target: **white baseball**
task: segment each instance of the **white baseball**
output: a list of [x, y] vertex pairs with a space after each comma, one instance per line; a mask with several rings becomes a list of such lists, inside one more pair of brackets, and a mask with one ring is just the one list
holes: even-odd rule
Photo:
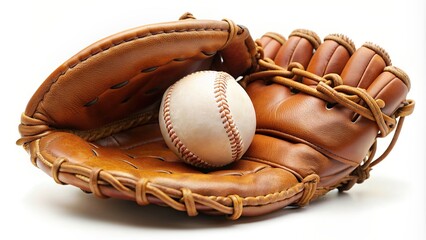
[[237, 160], [245, 153], [254, 137], [256, 126], [256, 119], [254, 107], [248, 95], [232, 76], [224, 72], [210, 71], [199, 71], [184, 77], [168, 88], [164, 94], [159, 113], [159, 121], [161, 132], [167, 145], [179, 158], [192, 165], [205, 168], [221, 167]]

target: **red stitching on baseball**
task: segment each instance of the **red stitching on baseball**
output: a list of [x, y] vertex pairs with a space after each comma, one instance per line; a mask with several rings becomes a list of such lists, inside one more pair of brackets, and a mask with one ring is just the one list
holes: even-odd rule
[[184, 161], [194, 165], [198, 167], [219, 167], [221, 166], [211, 164], [204, 161], [199, 157], [188, 149], [180, 139], [174, 130], [170, 115], [170, 104], [171, 96], [174, 88], [173, 84], [168, 90], [164, 101], [163, 112], [163, 117], [166, 128], [171, 141], [178, 151]]
[[237, 160], [241, 157], [243, 150], [243, 141], [241, 137], [237, 127], [232, 117], [228, 102], [226, 96], [227, 87], [227, 83], [228, 77], [224, 74], [219, 72], [216, 77], [214, 85], [214, 91], [216, 100], [219, 110], [220, 116], [224, 125], [224, 128], [227, 134], [231, 145], [231, 152], [233, 161]]

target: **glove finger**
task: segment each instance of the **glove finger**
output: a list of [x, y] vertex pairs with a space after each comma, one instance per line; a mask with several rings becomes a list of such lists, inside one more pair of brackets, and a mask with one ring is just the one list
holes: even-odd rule
[[307, 67], [310, 61], [314, 51], [320, 45], [321, 41], [316, 33], [312, 31], [308, 30], [299, 29], [295, 30], [290, 34], [288, 39], [278, 52], [274, 60], [276, 64], [286, 69], [291, 62], [297, 62], [301, 64], [305, 68]]
[[264, 54], [265, 57], [269, 58], [274, 59], [278, 51], [281, 47], [286, 41], [284, 37], [279, 34], [271, 32], [269, 32], [265, 34], [257, 41], [260, 43], [263, 48]]
[[[385, 114], [392, 117], [395, 113], [402, 105], [405, 100], [410, 88], [410, 80], [407, 74], [400, 69], [393, 66], [390, 66], [385, 68], [383, 72], [371, 83], [367, 90], [367, 93], [382, 104], [380, 111]], [[373, 126], [373, 128], [379, 127], [379, 134], [387, 135], [392, 128], [395, 127], [395, 123], [391, 121], [387, 122], [377, 121], [378, 122], [371, 121], [371, 120], [355, 114], [352, 121], [361, 125], [366, 126]], [[368, 105], [364, 103], [363, 105]]]
[[[294, 30], [290, 35], [287, 41], [282, 44], [281, 41], [277, 40], [279, 35], [268, 33], [262, 38], [262, 42], [267, 43], [267, 47], [265, 52], [265, 57], [268, 57], [275, 61], [276, 64], [286, 69], [291, 62], [297, 62], [306, 68], [312, 57], [314, 50], [319, 46], [321, 41], [317, 35], [312, 31], [298, 29], [300, 30]], [[246, 89], [253, 103], [258, 115], [262, 115], [260, 120], [270, 119], [276, 110], [274, 107], [278, 103], [292, 95], [290, 88], [277, 84], [267, 84], [263, 81], [253, 81]], [[265, 98], [263, 94], [267, 92], [269, 97]], [[280, 47], [277, 51], [276, 47], [277, 43]], [[262, 126], [262, 121], [257, 123], [258, 125]], [[272, 43], [274, 47], [267, 48]]]
[[378, 46], [371, 43], [367, 43], [357, 50], [349, 60], [344, 69], [341, 75], [344, 83], [346, 85], [362, 88], [366, 89], [383, 71], [385, 67], [391, 65], [391, 61], [389, 56], [387, 52], [382, 48]]
[[410, 88], [410, 80], [407, 74], [400, 69], [393, 66], [390, 66], [385, 68], [384, 72], [380, 74], [368, 88], [367, 92], [376, 99], [380, 99], [384, 101], [385, 105], [381, 110], [384, 114], [389, 115], [393, 115], [397, 109], [405, 99], [408, 92]]
[[[354, 43], [347, 37], [343, 35], [334, 34], [325, 37], [324, 41], [319, 47], [313, 56], [306, 70], [319, 76], [323, 76], [327, 74], [332, 73], [340, 74], [351, 56], [354, 53], [355, 49]], [[305, 77], [302, 82], [308, 85], [317, 85], [318, 82]]]
[[[354, 52], [354, 54], [350, 57], [341, 74], [344, 85], [365, 89], [367, 89], [373, 82], [384, 70], [386, 66], [391, 64], [390, 58], [387, 52], [383, 48], [371, 43], [366, 43]], [[336, 108], [341, 116], [345, 116], [348, 121], [355, 121], [355, 119], [359, 118], [359, 115], [350, 109], [343, 106], [331, 104], [327, 104], [327, 109]], [[365, 105], [360, 99], [358, 104]], [[373, 121], [370, 126], [374, 125]]]

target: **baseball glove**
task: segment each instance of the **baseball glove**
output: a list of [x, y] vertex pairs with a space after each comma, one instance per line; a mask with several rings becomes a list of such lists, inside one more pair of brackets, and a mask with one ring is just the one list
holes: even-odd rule
[[[322, 44], [313, 31], [295, 30], [287, 40], [275, 33], [268, 33], [255, 44], [247, 29], [230, 21], [195, 20], [191, 14], [185, 14], [179, 21], [143, 26], [113, 35], [86, 48], [55, 70], [34, 94], [22, 116], [19, 130], [22, 137], [16, 142], [29, 152], [33, 164], [52, 177], [56, 183], [73, 185], [100, 198], [111, 197], [135, 201], [139, 205], [153, 204], [168, 206], [194, 217], [198, 212], [227, 215], [231, 219], [264, 214], [290, 205], [301, 206], [333, 189], [345, 190], [367, 178], [370, 169], [388, 154], [395, 142], [401, 129], [404, 117], [413, 111], [414, 102], [406, 100], [410, 85], [408, 77], [401, 70], [390, 66], [390, 59], [382, 49], [372, 44], [367, 44], [356, 50], [349, 39], [341, 35], [329, 35]], [[185, 75], [200, 70], [226, 71], [236, 78], [244, 78], [240, 81], [251, 98], [256, 111], [257, 129], [253, 142], [242, 159], [219, 169], [200, 169], [184, 163], [165, 145], [158, 124], [158, 112], [162, 95], [168, 87]], [[383, 137], [395, 129], [394, 139], [384, 154], [373, 162], [377, 137]]]

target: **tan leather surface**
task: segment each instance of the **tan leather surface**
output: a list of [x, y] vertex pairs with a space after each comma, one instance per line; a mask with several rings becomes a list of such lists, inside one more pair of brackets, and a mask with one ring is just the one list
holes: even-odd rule
[[[226, 71], [235, 77], [249, 75], [259, 70], [258, 62], [262, 57], [262, 50], [257, 49], [247, 29], [236, 25], [229, 21], [187, 20], [139, 27], [106, 38], [84, 49], [54, 71], [38, 89], [27, 106], [20, 127], [22, 138], [17, 142], [27, 149], [34, 164], [53, 178], [57, 183], [74, 185], [99, 197], [112, 197], [132, 200], [141, 205], [150, 203], [169, 206], [193, 216], [199, 211], [211, 214], [226, 214], [235, 219], [242, 215], [250, 216], [264, 214], [292, 204], [303, 206], [312, 199], [334, 188], [364, 160], [379, 133], [377, 123], [356, 114], [351, 110], [338, 104], [331, 105], [319, 98], [261, 78], [251, 82], [245, 87], [256, 110], [257, 132], [250, 147], [242, 159], [232, 164], [218, 169], [202, 170], [184, 163], [169, 150], [160, 133], [157, 116], [162, 93], [173, 83], [189, 73], [206, 69]], [[378, 48], [363, 46], [355, 52], [347, 41], [333, 35], [320, 45], [318, 37], [310, 32], [300, 30], [292, 33], [287, 40], [277, 33], [269, 33], [259, 40], [263, 48], [263, 54], [285, 69], [296, 62], [309, 71], [321, 77], [329, 73], [341, 74], [344, 84], [364, 88], [374, 98], [383, 100], [386, 104], [383, 109], [384, 114], [392, 115], [401, 105], [409, 89], [407, 81], [397, 77], [394, 72], [385, 70], [390, 61]], [[301, 82], [315, 89], [317, 83], [311, 79], [295, 76], [292, 80]]]
[[[224, 21], [182, 20], [177, 24], [172, 22], [159, 25], [151, 25], [129, 30], [102, 40], [81, 51], [53, 72], [33, 96], [25, 112], [26, 116], [31, 116], [44, 121], [57, 128], [67, 128], [85, 130], [95, 128], [139, 111], [154, 103], [160, 98], [167, 87], [182, 77], [194, 71], [207, 69], [224, 70], [237, 77], [254, 66], [254, 45], [247, 30], [243, 29], [228, 43], [228, 36], [229, 24]], [[224, 62], [220, 61], [219, 56], [223, 58]]]
[[[193, 193], [217, 198], [226, 205], [230, 205], [228, 195], [234, 195], [244, 200], [245, 209], [242, 215], [256, 215], [274, 210], [292, 203], [302, 196], [303, 187], [293, 174], [285, 170], [271, 166], [267, 163], [243, 160], [213, 171], [201, 170], [187, 164], [180, 160], [167, 147], [160, 133], [157, 116], [159, 104], [163, 93], [169, 86], [188, 73], [207, 69], [227, 71], [236, 78], [254, 70], [256, 65], [255, 59], [256, 49], [247, 29], [238, 27], [236, 35], [231, 37], [232, 32], [230, 24], [225, 21], [184, 20], [178, 22], [145, 26], [114, 35], [98, 42], [82, 51], [58, 68], [41, 86], [34, 95], [28, 105], [20, 127], [22, 136], [31, 135], [33, 131], [41, 130], [49, 134], [40, 133], [43, 137], [25, 143], [31, 154], [34, 163], [58, 182], [64, 184], [71, 184], [101, 197], [105, 196], [136, 200], [136, 196], [130, 196], [122, 189], [129, 184], [134, 184], [139, 179], [144, 179], [167, 193], [176, 189], [188, 189]], [[113, 134], [95, 141], [87, 141], [78, 136], [86, 130], [97, 132], [110, 128], [110, 124], [117, 125], [121, 120], [147, 112], [149, 118], [146, 124]], [[105, 173], [114, 177], [113, 186], [108, 186], [102, 181], [94, 180], [95, 188], [92, 182], [97, 173], [102, 180]], [[200, 203], [197, 209], [213, 214], [218, 212]], [[149, 202], [164, 205], [163, 201], [153, 195], [148, 195]]]
[[[52, 158], [65, 157], [69, 162], [92, 168], [102, 166], [103, 170], [122, 176], [138, 179], [143, 177], [148, 178], [151, 182], [177, 189], [187, 187], [194, 192], [210, 196], [226, 196], [232, 194], [237, 194], [243, 197], [265, 195], [291, 187], [296, 181], [293, 175], [284, 171], [265, 164], [241, 160], [227, 167], [214, 171], [203, 171], [181, 161], [169, 150], [162, 139], [159, 128], [156, 124], [141, 127], [119, 135], [132, 135], [136, 132], [143, 132], [142, 138], [130, 146], [103, 147], [99, 144], [91, 144], [72, 134], [66, 133], [57, 133], [51, 134], [40, 142], [41, 153]], [[140, 143], [149, 137], [145, 144]], [[147, 132], [152, 133], [147, 136]]]
[[[335, 184], [362, 162], [378, 135], [377, 123], [362, 117], [354, 118], [354, 112], [339, 105], [329, 107], [324, 100], [302, 93], [295, 93], [285, 86], [274, 83], [270, 84], [260, 80], [249, 84], [246, 90], [250, 96], [256, 109], [258, 125], [256, 140], [247, 154], [247, 158], [260, 159], [273, 162], [290, 169], [303, 177], [313, 173], [318, 173], [321, 179], [320, 186], [329, 186]], [[343, 84], [365, 88], [372, 97], [384, 100], [387, 105], [381, 110], [386, 114], [392, 115], [405, 99], [408, 92], [408, 87], [404, 82], [391, 73], [384, 70], [386, 66], [385, 60], [376, 51], [364, 46], [360, 48], [351, 56], [350, 51], [340, 44], [332, 40], [327, 40], [314, 52], [312, 47], [306, 48], [307, 41], [301, 40], [299, 36], [290, 36], [289, 40], [277, 50], [278, 41], [270, 40], [266, 36], [265, 56], [274, 59], [277, 64], [287, 67], [294, 58], [311, 72], [321, 76], [331, 73], [342, 74]], [[305, 78], [303, 82], [309, 85], [314, 81]], [[273, 48], [267, 47], [274, 42]]]

